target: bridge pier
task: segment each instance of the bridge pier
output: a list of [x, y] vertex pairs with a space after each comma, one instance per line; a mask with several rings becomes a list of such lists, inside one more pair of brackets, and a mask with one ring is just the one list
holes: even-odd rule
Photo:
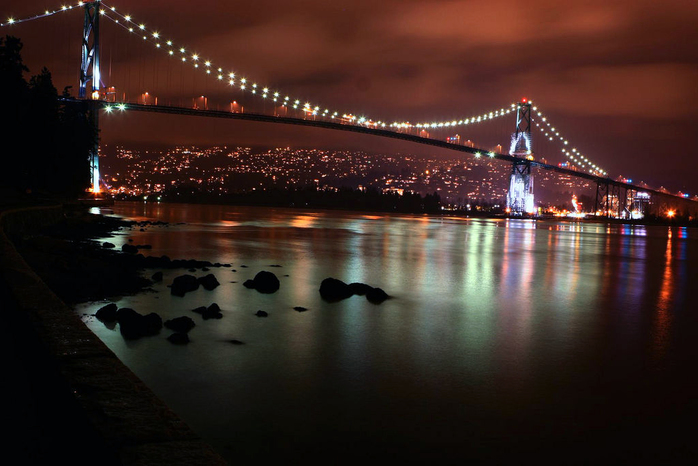
[[507, 213], [517, 215], [532, 215], [536, 213], [533, 190], [533, 176], [531, 172], [532, 151], [531, 128], [531, 102], [525, 99], [517, 104], [517, 117], [515, 134], [513, 132], [509, 155], [517, 158], [512, 165], [512, 170], [507, 198]]
[[507, 195], [507, 208], [509, 213], [520, 214], [535, 214], [535, 207], [533, 191], [533, 176], [531, 173], [531, 162], [525, 159], [512, 163], [512, 172], [510, 176], [510, 180], [509, 189]]
[[[79, 98], [83, 99], [87, 98], [87, 90], [88, 82], [92, 82], [90, 98], [92, 99], [88, 109], [90, 120], [97, 131], [99, 127], [99, 106], [97, 102], [100, 98], [100, 82], [101, 78], [100, 67], [100, 57], [99, 24], [101, 0], [84, 3], [85, 14], [82, 41], [82, 52], [79, 89]], [[90, 174], [92, 182], [91, 192], [96, 194], [101, 191], [100, 182], [99, 159], [99, 142], [97, 138], [90, 156]]]

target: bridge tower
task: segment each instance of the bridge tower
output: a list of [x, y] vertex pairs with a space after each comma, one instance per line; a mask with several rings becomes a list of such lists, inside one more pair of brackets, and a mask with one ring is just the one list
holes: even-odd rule
[[[99, 108], [96, 101], [100, 99], [100, 82], [101, 78], [100, 67], [99, 21], [101, 5], [101, 0], [84, 3], [85, 10], [82, 43], [82, 53], [79, 89], [79, 98], [83, 99], [87, 98], [87, 90], [88, 84], [91, 80], [91, 88], [89, 110], [91, 121], [95, 129], [99, 128], [98, 113]], [[90, 156], [90, 163], [92, 183], [92, 193], [100, 193], [99, 152], [99, 143], [97, 139]]]
[[513, 163], [509, 189], [507, 195], [507, 211], [515, 215], [534, 214], [535, 208], [533, 190], [533, 176], [531, 172], [532, 151], [531, 128], [531, 102], [524, 99], [517, 104], [516, 118], [517, 118], [515, 131], [512, 135], [509, 154], [517, 159]]

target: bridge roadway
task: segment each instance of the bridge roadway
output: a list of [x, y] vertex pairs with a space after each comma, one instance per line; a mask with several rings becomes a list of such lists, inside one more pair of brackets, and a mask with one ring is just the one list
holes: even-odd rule
[[[321, 128], [367, 134], [396, 139], [452, 150], [458, 151], [513, 163], [523, 163], [524, 159], [505, 154], [495, 153], [482, 149], [449, 143], [444, 141], [396, 132], [392, 130], [366, 127], [358, 125], [337, 122], [268, 115], [256, 113], [236, 113], [227, 111], [211, 110], [204, 110], [184, 107], [157, 105], [148, 105], [133, 103], [124, 103], [126, 110], [131, 111], [231, 119], [272, 123], [278, 123]], [[622, 188], [627, 190], [642, 191], [657, 196], [667, 196], [682, 201], [697, 202], [673, 194], [639, 186], [587, 173], [569, 169], [533, 160], [529, 162], [531, 166], [538, 168], [584, 179], [600, 184]], [[121, 103], [110, 102], [99, 100], [94, 102], [102, 108], [110, 107], [114, 108]], [[62, 99], [67, 103], [86, 102], [79, 99]]]

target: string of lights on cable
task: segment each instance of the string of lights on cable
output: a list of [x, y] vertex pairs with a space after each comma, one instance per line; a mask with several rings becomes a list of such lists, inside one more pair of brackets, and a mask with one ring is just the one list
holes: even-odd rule
[[607, 172], [590, 160], [575, 148], [568, 149], [569, 142], [549, 120], [535, 105], [532, 109], [537, 118], [532, 119], [534, 124], [549, 141], [559, 141], [563, 146], [561, 151], [568, 159], [572, 161], [578, 166], [588, 171], [593, 174], [597, 174], [601, 176], [606, 176]]
[[488, 112], [486, 112], [480, 115], [446, 121], [418, 123], [414, 124], [409, 122], [395, 122], [390, 124], [390, 127], [400, 129], [409, 129], [413, 128], [424, 129], [430, 129], [445, 128], [469, 125], [486, 121], [507, 115], [516, 110], [516, 104], [511, 104], [510, 108], [503, 108]]
[[237, 72], [215, 65], [212, 60], [203, 58], [202, 54], [190, 52], [190, 47], [175, 43], [173, 40], [165, 39], [159, 31], [148, 28], [144, 23], [138, 22], [131, 16], [120, 13], [116, 8], [101, 2], [105, 8], [99, 11], [102, 15], [130, 33], [142, 35], [143, 40], [150, 42], [158, 49], [162, 49], [170, 56], [177, 56], [183, 63], [191, 63], [194, 69], [199, 69], [207, 75], [213, 75], [219, 81], [231, 87], [236, 87], [241, 91], [246, 91], [263, 99], [268, 99], [284, 107], [296, 109], [300, 109], [310, 115], [326, 117], [333, 119], [340, 118], [352, 123], [375, 128], [384, 128], [388, 125], [381, 121], [375, 121], [366, 117], [359, 117], [346, 112], [333, 111], [308, 102], [301, 104], [301, 99], [291, 97], [282, 93], [243, 77]]

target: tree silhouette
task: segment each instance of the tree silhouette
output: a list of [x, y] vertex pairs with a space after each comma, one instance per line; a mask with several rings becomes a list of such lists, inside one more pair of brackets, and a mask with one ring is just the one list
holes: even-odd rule
[[[89, 164], [89, 155], [97, 136], [96, 128], [91, 126], [86, 105], [66, 105], [60, 100], [49, 70], [44, 68], [27, 82], [23, 76], [28, 70], [21, 58], [22, 43], [17, 37], [7, 36], [0, 39], [0, 87], [7, 98], [0, 109], [0, 162], [3, 168], [0, 172], [0, 184], [17, 188], [23, 191], [55, 197], [76, 197], [85, 192], [90, 183]], [[70, 96], [66, 88], [62, 97]]]

